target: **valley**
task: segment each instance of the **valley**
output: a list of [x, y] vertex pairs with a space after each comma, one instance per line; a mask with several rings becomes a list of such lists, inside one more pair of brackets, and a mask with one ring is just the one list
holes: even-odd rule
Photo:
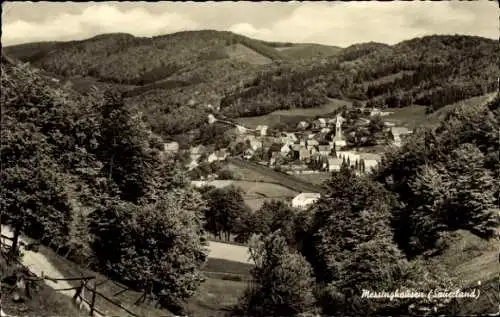
[[[31, 252], [20, 257], [38, 273], [46, 269], [58, 276], [95, 275], [102, 283], [101, 291], [141, 316], [249, 316], [276, 315], [283, 309], [319, 315], [407, 314], [434, 309], [442, 314], [476, 311], [491, 313], [491, 302], [485, 294], [476, 304], [445, 301], [428, 303], [397, 301], [386, 305], [362, 299], [359, 290], [368, 288], [393, 289], [405, 285], [421, 289], [489, 285], [497, 282], [499, 225], [497, 203], [499, 103], [497, 58], [500, 52], [497, 41], [475, 35], [429, 35], [392, 44], [369, 42], [343, 47], [314, 44], [263, 41], [227, 31], [203, 30], [144, 37], [123, 33], [104, 34], [77, 41], [29, 43], [2, 48], [2, 184], [2, 226], [8, 223], [10, 236], [20, 234], [41, 244], [39, 253]], [[121, 314], [114, 306], [99, 298], [96, 307], [110, 315]], [[344, 294], [354, 294], [352, 303]]]

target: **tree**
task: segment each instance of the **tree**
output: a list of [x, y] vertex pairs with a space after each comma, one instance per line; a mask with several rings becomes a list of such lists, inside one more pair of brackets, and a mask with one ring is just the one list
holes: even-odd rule
[[145, 126], [140, 117], [132, 115], [130, 111], [125, 105], [122, 96], [113, 91], [108, 91], [105, 97], [106, 101], [102, 111], [102, 131], [99, 143], [98, 156], [101, 161], [105, 163], [103, 169], [104, 175], [116, 183], [120, 191], [121, 198], [132, 202], [137, 202], [147, 192], [147, 181], [150, 175], [146, 163], [148, 160], [146, 149], [148, 145], [148, 138]]
[[368, 128], [371, 134], [374, 135], [375, 135], [383, 131], [384, 127], [385, 127], [384, 122], [381, 116], [380, 115], [376, 115], [371, 118], [369, 124], [368, 123]]
[[206, 224], [206, 230], [215, 235], [220, 236], [223, 231], [226, 235], [226, 239], [229, 239], [229, 233], [237, 233], [236, 227], [238, 222], [238, 218], [247, 212], [248, 208], [245, 204], [242, 194], [242, 190], [233, 186], [228, 186], [230, 187], [216, 188], [207, 192], [204, 196], [207, 201], [207, 208], [205, 212]]
[[266, 201], [259, 210], [256, 211], [253, 215], [255, 219], [254, 224], [253, 232], [257, 234], [268, 235], [279, 230], [281, 235], [283, 236], [290, 245], [295, 243], [294, 231], [296, 211], [288, 206], [282, 201], [273, 200], [271, 201]]
[[59, 247], [66, 246], [71, 220], [71, 210], [65, 190], [62, 186], [64, 182], [60, 175], [55, 172], [56, 167], [51, 166], [50, 162], [42, 161], [34, 164], [29, 167], [20, 165], [4, 168], [0, 171], [0, 182], [2, 186], [2, 193], [0, 197], [0, 206], [4, 212], [2, 221], [12, 226], [14, 233], [13, 252], [16, 252], [18, 239], [21, 233], [25, 233], [29, 237], [39, 240], [43, 243]]
[[197, 193], [184, 190], [175, 190], [164, 195], [162, 199], [154, 204], [140, 206], [118, 200], [110, 201], [105, 205], [95, 210], [90, 216], [89, 229], [93, 238], [92, 247], [99, 261], [99, 270], [116, 279], [149, 295], [153, 295], [164, 303], [175, 303], [192, 295], [203, 280], [200, 270], [205, 261], [207, 255], [206, 244], [202, 223], [202, 210], [203, 206], [201, 198]]
[[253, 247], [251, 252], [256, 265], [252, 272], [253, 280], [233, 312], [237, 316], [296, 316], [300, 314], [314, 311], [314, 304], [315, 300], [312, 291], [314, 284], [311, 267], [302, 256], [288, 247], [284, 238], [278, 232], [263, 239], [258, 245]]

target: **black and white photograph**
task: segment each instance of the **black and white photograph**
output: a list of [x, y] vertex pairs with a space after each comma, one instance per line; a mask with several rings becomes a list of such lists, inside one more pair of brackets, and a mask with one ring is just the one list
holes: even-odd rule
[[500, 316], [500, 9], [497, 0], [455, 1], [149, 1], [56, 2], [2, 1], [1, 9], [0, 151], [0, 317], [304, 317], [355, 316]]

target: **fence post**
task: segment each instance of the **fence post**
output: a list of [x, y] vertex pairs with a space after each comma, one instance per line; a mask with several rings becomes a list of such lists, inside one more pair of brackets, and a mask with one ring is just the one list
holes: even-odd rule
[[79, 306], [77, 302], [78, 297], [79, 297], [81, 292], [82, 292], [84, 285], [82, 280], [80, 285], [76, 290], [74, 297], [73, 295], [72, 301], [77, 309]]
[[81, 280], [81, 288], [79, 296], [80, 300], [79, 307], [78, 305], [80, 312], [84, 306], [85, 302], [84, 303], [85, 297], [85, 289], [88, 281], [86, 280]]
[[90, 312], [89, 316], [91, 316], [93, 317], [96, 294], [97, 283], [94, 280], [94, 283], [92, 291], [92, 298], [91, 303]]

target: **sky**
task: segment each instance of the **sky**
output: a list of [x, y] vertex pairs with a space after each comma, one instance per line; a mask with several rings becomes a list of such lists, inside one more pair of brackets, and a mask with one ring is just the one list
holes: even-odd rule
[[156, 36], [186, 30], [214, 29], [230, 31], [262, 40], [333, 45], [345, 47], [353, 44], [372, 41], [392, 44], [415, 37], [436, 34], [456, 34], [475, 35], [499, 39], [499, 8], [496, 1], [478, 0], [474, 1], [455, 1], [421, 2], [417, 1], [373, 2], [227, 2], [137, 2], [23, 2], [7, 1], [2, 3], [2, 45], [12, 45], [30, 42], [80, 40], [100, 34], [120, 32], [141, 36]]

